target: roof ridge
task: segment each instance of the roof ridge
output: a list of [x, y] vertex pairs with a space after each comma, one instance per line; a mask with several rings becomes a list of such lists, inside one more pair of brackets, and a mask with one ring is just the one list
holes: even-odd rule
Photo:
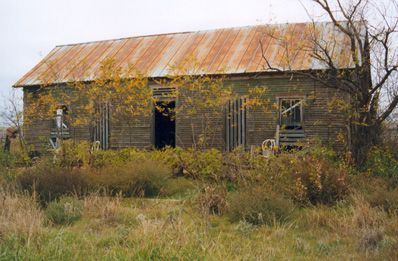
[[[123, 40], [136, 38], [151, 37], [165, 35], [187, 34], [192, 33], [196, 33], [212, 31], [230, 29], [234, 29], [249, 28], [263, 26], [275, 26], [301, 24], [309, 24], [313, 22], [294, 22], [292, 23], [286, 22], [282, 23], [276, 23], [262, 24], [252, 25], [240, 26], [226, 27], [222, 27], [210, 29], [201, 30], [189, 31], [176, 32], [162, 33], [143, 35], [132, 36], [108, 39], [89, 41], [75, 43], [65, 44], [56, 45], [55, 47], [59, 47], [72, 46], [88, 44], [95, 43], [113, 41], [119, 41]], [[326, 22], [315, 22], [316, 24], [325, 23], [333, 23], [329, 21], [330, 22], [324, 21]], [[338, 22], [342, 22], [344, 21], [340, 21]]]
[[81, 45], [95, 43], [113, 41], [118, 41], [135, 38], [151, 37], [155, 36], [168, 35], [182, 34], [195, 33], [194, 31], [186, 31], [184, 32], [165, 33], [153, 34], [143, 35], [115, 38], [110, 39], [98, 40], [82, 42], [68, 44], [64, 44], [56, 45], [56, 47], [60, 47], [71, 46]]

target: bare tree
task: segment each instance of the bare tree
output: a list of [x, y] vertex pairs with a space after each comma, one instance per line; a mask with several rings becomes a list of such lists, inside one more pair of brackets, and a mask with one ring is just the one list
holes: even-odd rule
[[22, 129], [23, 127], [23, 111], [22, 100], [19, 96], [16, 91], [12, 91], [6, 101], [3, 107], [2, 111], [0, 111], [0, 123], [6, 126], [14, 128], [18, 133], [18, 137], [21, 148], [25, 150], [26, 148]]
[[[312, 20], [312, 29], [305, 34], [307, 38], [303, 44], [294, 43], [294, 47], [285, 39], [278, 39], [281, 46], [285, 48], [286, 59], [284, 68], [271, 64], [263, 54], [267, 69], [286, 73], [303, 75], [322, 83], [328, 87], [340, 89], [350, 94], [351, 100], [349, 107], [350, 133], [350, 149], [357, 164], [361, 164], [365, 160], [369, 148], [380, 143], [383, 122], [391, 116], [398, 104], [398, 48], [397, 44], [398, 24], [398, 2], [391, 0], [382, 1], [378, 0], [308, 0], [323, 11], [323, 17], [315, 17], [306, 10]], [[310, 52], [311, 56], [320, 62], [326, 69], [321, 71], [317, 70], [299, 71], [289, 65], [298, 57], [300, 52]], [[344, 36], [345, 40], [339, 39], [333, 35], [327, 39], [319, 34], [319, 24], [315, 21], [325, 17], [333, 24], [336, 30]], [[346, 51], [350, 69], [343, 70], [338, 58], [341, 54], [335, 46], [342, 45], [340, 41], [347, 41], [350, 50], [339, 50], [342, 52]]]

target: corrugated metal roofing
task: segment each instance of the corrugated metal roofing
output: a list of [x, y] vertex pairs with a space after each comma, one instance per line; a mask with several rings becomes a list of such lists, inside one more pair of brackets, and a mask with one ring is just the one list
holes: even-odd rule
[[[262, 53], [272, 65], [283, 70], [289, 69], [296, 70], [322, 69], [327, 67], [314, 58], [312, 54], [315, 47], [312, 40], [314, 34], [318, 37], [327, 45], [334, 50], [334, 58], [340, 68], [351, 68], [352, 64], [349, 52], [349, 40], [330, 23], [317, 23], [314, 30], [314, 24], [297, 23], [291, 24], [270, 25], [220, 29], [203, 31], [142, 36], [110, 40], [57, 46], [39, 63], [16, 83], [15, 87], [38, 85], [42, 83], [40, 79], [52, 78], [54, 83], [59, 83], [73, 81], [89, 81], [95, 79], [100, 71], [100, 65], [104, 60], [113, 59], [116, 65], [125, 68], [132, 65], [135, 70], [145, 74], [149, 77], [164, 77], [174, 73], [173, 67], [189, 69], [188, 60], [199, 63], [200, 70], [196, 70], [191, 74], [237, 74], [262, 72], [266, 71], [266, 65]], [[282, 47], [279, 39], [284, 39], [287, 48]]]

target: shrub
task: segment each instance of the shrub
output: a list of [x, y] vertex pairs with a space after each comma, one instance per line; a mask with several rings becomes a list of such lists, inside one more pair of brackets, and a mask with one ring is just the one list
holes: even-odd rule
[[370, 150], [368, 156], [367, 161], [365, 166], [367, 171], [373, 175], [378, 176], [394, 179], [397, 183], [398, 179], [398, 160], [396, 152], [394, 153], [391, 149], [385, 148], [375, 147]]
[[17, 179], [22, 188], [32, 193], [35, 191], [39, 196], [40, 199], [44, 204], [50, 201], [66, 195], [82, 195], [88, 190], [88, 184], [83, 174], [78, 170], [72, 170], [56, 166], [48, 162], [42, 162], [35, 166], [24, 171]]
[[11, 153], [4, 152], [2, 147], [0, 147], [0, 167], [2, 168], [13, 167], [15, 164], [16, 159], [15, 158]]
[[332, 204], [344, 198], [348, 192], [348, 168], [342, 163], [334, 162], [312, 154], [307, 152], [298, 152], [300, 153], [290, 154], [286, 153], [272, 159], [263, 174], [263, 182], [271, 184], [273, 190], [281, 192], [291, 198], [296, 202], [300, 204]]
[[192, 149], [183, 150], [181, 149], [176, 149], [175, 151], [177, 159], [177, 164], [183, 168], [186, 176], [194, 179], [198, 179], [203, 180], [208, 179], [218, 181], [222, 178], [223, 168], [223, 156], [221, 152], [216, 149], [212, 149], [201, 151], [196, 151]]
[[182, 177], [172, 177], [174, 178], [167, 179], [167, 180], [162, 188], [161, 196], [165, 196], [182, 197], [197, 189], [197, 187], [192, 180]]
[[145, 160], [140, 162], [129, 162], [123, 165], [105, 167], [97, 172], [99, 173], [90, 173], [89, 178], [90, 182], [98, 189], [106, 188], [112, 195], [121, 193], [124, 196], [152, 197], [161, 194], [163, 188], [167, 180], [171, 175], [170, 170], [161, 163], [149, 160]]
[[338, 160], [338, 156], [335, 150], [330, 147], [325, 146], [320, 143], [320, 141], [314, 141], [317, 143], [313, 144], [309, 144], [300, 152], [297, 154], [305, 155], [309, 155], [317, 159], [325, 160], [329, 162], [337, 162]]
[[71, 224], [80, 219], [82, 215], [83, 211], [83, 203], [77, 199], [72, 197], [64, 197], [59, 200], [53, 201], [49, 203], [45, 211], [47, 217], [52, 223], [57, 224]]
[[100, 168], [112, 165], [112, 166], [125, 164], [133, 161], [137, 162], [150, 160], [159, 162], [166, 166], [170, 168], [177, 167], [177, 160], [175, 152], [175, 149], [168, 147], [162, 150], [156, 150], [152, 151], [140, 150], [134, 148], [130, 148], [118, 150], [102, 150], [96, 151], [91, 154], [90, 162], [90, 166], [96, 168]]
[[344, 165], [339, 164], [339, 165], [332, 164], [325, 160], [319, 159], [309, 156], [299, 157], [297, 164], [293, 167], [294, 169], [295, 188], [294, 195], [295, 200], [302, 202], [308, 201], [313, 204], [321, 203], [324, 204], [331, 204], [344, 198], [348, 191], [348, 180], [347, 182], [348, 172]]
[[[2, 144], [0, 144], [0, 168], [10, 168], [18, 166], [27, 166], [31, 165], [32, 161], [27, 152], [27, 151], [22, 148], [19, 144], [15, 144], [16, 146], [13, 145], [10, 152], [4, 152]], [[16, 143], [18, 141], [12, 141]]]
[[30, 239], [33, 239], [41, 234], [43, 227], [44, 219], [44, 215], [33, 197], [21, 195], [8, 191], [0, 190], [0, 239], [2, 235], [15, 235], [20, 236], [26, 240], [29, 245]]
[[136, 149], [123, 149], [121, 150], [99, 150], [92, 153], [91, 157], [90, 166], [96, 168], [104, 168], [102, 167], [121, 165], [127, 163], [130, 159], [130, 162], [133, 158], [133, 155], [131, 154], [135, 154]]
[[197, 199], [197, 200], [199, 207], [200, 212], [205, 216], [209, 215], [210, 214], [216, 215], [220, 215], [224, 213], [226, 209], [227, 205], [226, 198], [227, 192], [223, 189], [212, 187], [207, 187], [203, 189], [203, 190], [199, 195]]
[[[230, 182], [238, 183], [239, 182], [245, 182], [249, 181], [258, 174], [261, 174], [263, 170], [267, 168], [267, 162], [261, 154], [255, 154], [249, 153], [242, 148], [243, 147], [239, 147], [224, 155], [223, 159], [223, 163], [225, 166], [225, 173], [226, 171], [225, 178]], [[247, 175], [249, 170], [255, 170], [250, 173], [255, 175]]]
[[62, 146], [57, 155], [56, 159], [58, 164], [63, 167], [73, 167], [85, 165], [89, 164], [90, 158], [90, 143], [86, 141], [77, 142], [72, 140], [67, 140], [62, 143]]
[[293, 203], [282, 195], [264, 187], [256, 186], [258, 187], [249, 187], [245, 188], [241, 191], [238, 191], [232, 194], [229, 201], [229, 219], [234, 222], [243, 221], [256, 225], [266, 224], [270, 225], [275, 222], [282, 222], [287, 221], [294, 208]]

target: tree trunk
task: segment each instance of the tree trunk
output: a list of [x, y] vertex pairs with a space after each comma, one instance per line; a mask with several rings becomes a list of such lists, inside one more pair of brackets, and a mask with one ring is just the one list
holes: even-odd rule
[[380, 144], [381, 138], [381, 125], [378, 123], [371, 124], [351, 124], [351, 144], [353, 160], [358, 167], [362, 167], [366, 160], [369, 150], [374, 146]]

